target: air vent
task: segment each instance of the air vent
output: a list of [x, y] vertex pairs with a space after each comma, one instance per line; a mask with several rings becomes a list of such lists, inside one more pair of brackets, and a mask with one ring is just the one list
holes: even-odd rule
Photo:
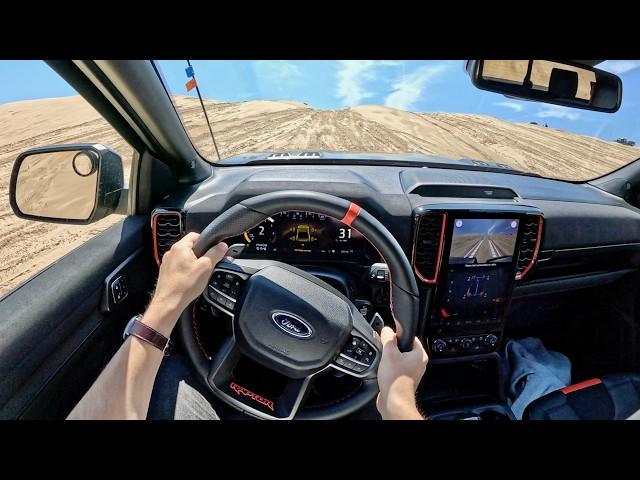
[[441, 197], [464, 198], [503, 199], [513, 199], [518, 196], [514, 191], [508, 188], [487, 186], [444, 185], [438, 184], [432, 185], [421, 185], [412, 190], [410, 193], [419, 195], [423, 197]]
[[160, 265], [163, 255], [170, 249], [173, 244], [179, 240], [183, 233], [182, 218], [180, 211], [159, 210], [155, 210], [152, 215], [152, 225], [154, 248], [154, 256], [158, 265]]
[[423, 282], [430, 283], [436, 283], [441, 263], [447, 214], [443, 213], [434, 213], [420, 216], [417, 221], [414, 240], [413, 261], [414, 272]]
[[516, 280], [521, 280], [533, 267], [537, 258], [542, 234], [543, 217], [537, 217], [527, 218], [521, 221], [522, 235], [519, 254], [516, 269]]

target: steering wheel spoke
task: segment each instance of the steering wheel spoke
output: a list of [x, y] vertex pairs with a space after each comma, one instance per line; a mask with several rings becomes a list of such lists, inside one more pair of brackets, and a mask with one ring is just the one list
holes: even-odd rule
[[234, 407], [260, 419], [292, 419], [296, 414], [305, 396], [313, 375], [298, 379], [291, 379], [269, 369], [244, 355], [234, 338], [229, 338], [222, 346], [210, 363], [208, 382], [213, 392]]
[[368, 378], [375, 377], [381, 356], [382, 346], [379, 336], [354, 306], [352, 313], [353, 328], [348, 339], [345, 343], [336, 357], [332, 362], [331, 366], [339, 371], [358, 378]]
[[243, 287], [246, 282], [254, 272], [252, 269], [243, 267], [237, 264], [232, 261], [224, 260], [217, 265], [210, 278], [207, 288], [203, 293], [203, 297], [214, 307], [232, 317], [234, 316], [237, 309], [236, 306], [243, 291]]

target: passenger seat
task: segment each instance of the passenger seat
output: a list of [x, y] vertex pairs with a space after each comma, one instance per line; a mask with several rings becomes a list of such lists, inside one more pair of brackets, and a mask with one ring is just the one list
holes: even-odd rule
[[530, 403], [524, 411], [523, 419], [538, 420], [625, 420], [640, 410], [640, 374], [612, 374], [589, 380], [554, 391]]

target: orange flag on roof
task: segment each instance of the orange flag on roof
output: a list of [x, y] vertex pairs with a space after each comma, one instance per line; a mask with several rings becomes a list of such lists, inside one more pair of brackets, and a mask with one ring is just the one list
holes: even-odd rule
[[186, 84], [187, 92], [191, 91], [191, 90], [197, 86], [197, 84], [195, 78], [191, 78]]

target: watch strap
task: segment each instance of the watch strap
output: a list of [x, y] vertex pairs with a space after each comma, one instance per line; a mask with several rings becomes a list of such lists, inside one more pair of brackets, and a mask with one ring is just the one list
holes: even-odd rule
[[166, 337], [156, 330], [141, 322], [142, 315], [135, 315], [128, 323], [124, 331], [123, 338], [130, 336], [134, 336], [154, 346], [163, 352], [165, 356], [169, 355], [172, 347], [172, 343], [170, 339]]

